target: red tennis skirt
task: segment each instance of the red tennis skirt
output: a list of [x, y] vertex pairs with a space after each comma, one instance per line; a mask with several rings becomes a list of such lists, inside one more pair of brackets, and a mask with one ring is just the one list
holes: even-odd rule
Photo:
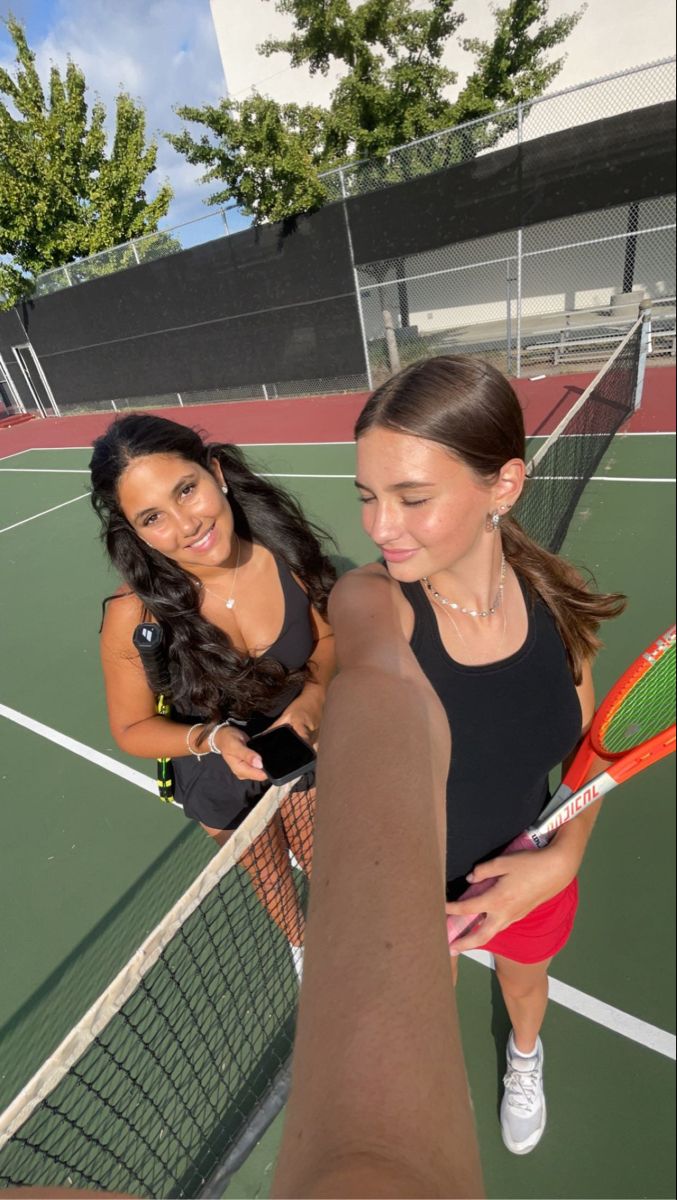
[[569, 885], [550, 899], [537, 907], [520, 920], [505, 928], [488, 941], [482, 948], [492, 953], [520, 963], [528, 964], [540, 962], [553, 957], [564, 947], [572, 931], [578, 904], [578, 883], [576, 877]]

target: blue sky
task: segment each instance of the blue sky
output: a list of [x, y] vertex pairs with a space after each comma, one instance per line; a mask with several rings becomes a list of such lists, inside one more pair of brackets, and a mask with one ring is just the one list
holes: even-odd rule
[[[149, 189], [152, 193], [154, 180], [168, 178], [176, 194], [164, 226], [184, 222], [209, 212], [204, 202], [211, 189], [197, 182], [201, 172], [192, 167], [161, 137], [162, 131], [180, 129], [183, 125], [172, 112], [174, 105], [214, 103], [224, 94], [225, 86], [208, 0], [49, 0], [0, 0], [0, 16], [5, 17], [10, 10], [24, 25], [43, 80], [52, 62], [63, 68], [69, 55], [84, 71], [91, 95], [100, 95], [110, 116], [114, 111], [114, 98], [121, 87], [130, 92], [146, 109], [148, 130], [155, 133], [159, 144], [158, 169]], [[0, 24], [0, 64], [11, 70], [13, 48], [4, 24]]]
[[[173, 112], [174, 105], [214, 103], [225, 93], [226, 85], [208, 0], [0, 0], [0, 17], [11, 11], [24, 23], [43, 78], [47, 77], [51, 62], [63, 67], [69, 55], [84, 71], [92, 97], [98, 93], [112, 116], [115, 97], [122, 86], [145, 105], [148, 131], [156, 134], [159, 146], [157, 181], [168, 178], [176, 194], [163, 227], [182, 223], [207, 214], [206, 197], [214, 189], [198, 182], [201, 171], [190, 166], [161, 136], [163, 130], [178, 130], [183, 126]], [[653, 60], [674, 52], [674, 0], [589, 0], [585, 16], [566, 44], [567, 62], [554, 84], [554, 90], [603, 74]], [[285, 24], [275, 13], [273, 0], [218, 0], [223, 17], [223, 54], [236, 94], [243, 94], [253, 82], [277, 98], [324, 103], [329, 86], [320, 75], [311, 79], [307, 72], [291, 72], [285, 55], [263, 60], [255, 48], [275, 22]], [[461, 33], [490, 37], [493, 24], [489, 0], [466, 0], [458, 6], [469, 17]], [[11, 69], [14, 54], [4, 26], [0, 21], [0, 64]], [[580, 6], [577, 0], [550, 0], [551, 17]], [[448, 64], [464, 73], [462, 57], [454, 39]], [[232, 217], [233, 229], [244, 223]]]

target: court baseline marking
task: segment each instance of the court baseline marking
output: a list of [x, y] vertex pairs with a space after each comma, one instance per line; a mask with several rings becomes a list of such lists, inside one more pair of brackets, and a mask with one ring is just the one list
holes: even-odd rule
[[[636, 1042], [672, 1060], [676, 1058], [676, 1040], [675, 1036], [598, 999], [580, 991], [557, 979], [549, 976], [549, 998], [555, 1002], [618, 1034]], [[465, 951], [466, 956], [486, 967], [494, 969], [493, 956], [485, 950]]]
[[[239, 446], [250, 448], [324, 446], [355, 446], [354, 438], [346, 441], [294, 442], [251, 443], [243, 442], [237, 442]], [[70, 446], [33, 446], [5, 455], [0, 455], [0, 462], [13, 457], [32, 452], [51, 452], [65, 450], [91, 451], [91, 444]], [[615, 434], [616, 438], [671, 437], [676, 437], [676, 430], [655, 430], [653, 431], [622, 431]], [[545, 440], [548, 434], [527, 434], [527, 438], [531, 440]]]
[[84, 493], [41, 512], [35, 514], [5, 527], [0, 528], [0, 533], [7, 532], [45, 515], [55, 511], [89, 496], [89, 492]]
[[[550, 997], [557, 1003], [597, 1023], [666, 1057], [674, 1060], [676, 1055], [675, 1036], [551, 977], [549, 981]], [[154, 780], [135, 769], [4, 704], [0, 702], [0, 716], [9, 720], [152, 794], [157, 796], [157, 787]], [[484, 951], [470, 951], [466, 955], [485, 966], [493, 966], [493, 957]], [[181, 805], [174, 803], [173, 807], [181, 809]]]
[[[302, 473], [266, 472], [255, 472], [259, 478], [292, 479], [337, 480], [354, 480], [354, 474], [324, 474]], [[610, 476], [604, 476], [591, 476], [586, 482], [625, 483], [640, 483], [673, 484], [677, 483], [677, 477], [632, 477]], [[67, 474], [88, 475], [88, 471], [84, 469], [38, 468], [6, 468], [0, 467], [0, 474], [7, 473]], [[535, 482], [547, 480], [577, 480], [578, 476], [538, 476]], [[55, 511], [51, 509], [45, 512]], [[35, 516], [45, 515], [42, 513]], [[35, 519], [31, 517], [26, 520]], [[10, 526], [6, 529], [14, 528]]]

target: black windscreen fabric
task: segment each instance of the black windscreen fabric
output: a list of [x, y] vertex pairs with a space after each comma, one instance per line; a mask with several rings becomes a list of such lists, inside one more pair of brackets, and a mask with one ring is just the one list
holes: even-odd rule
[[12, 356], [12, 347], [26, 343], [28, 338], [20, 316], [21, 308], [15, 309], [0, 312], [0, 353], [6, 360]]
[[364, 370], [364, 358], [344, 214], [340, 208], [327, 208], [288, 227], [277, 224], [253, 229], [41, 298], [27, 307], [28, 333], [60, 405], [231, 385], [358, 373]]
[[672, 193], [675, 179], [675, 102], [669, 102], [579, 126], [478, 157], [465, 163], [371, 193], [350, 198], [347, 203], [356, 264], [360, 264], [416, 254], [450, 244], [563, 217]]
[[364, 372], [364, 363], [355, 295], [332, 300], [318, 300], [294, 308], [215, 321], [184, 329], [170, 330], [92, 346], [76, 351], [40, 356], [59, 406], [64, 408], [90, 401], [203, 390], [226, 386], [318, 378]]

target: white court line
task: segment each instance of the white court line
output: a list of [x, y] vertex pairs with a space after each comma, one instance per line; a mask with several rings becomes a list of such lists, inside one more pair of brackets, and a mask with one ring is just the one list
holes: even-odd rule
[[354, 474], [296, 474], [276, 472], [255, 472], [259, 477], [268, 478], [268, 477], [282, 479], [341, 479], [354, 480]]
[[[639, 1019], [615, 1007], [586, 994], [556, 979], [549, 977], [549, 999], [600, 1025], [672, 1060], [676, 1058], [676, 1039], [674, 1035]], [[493, 968], [493, 956], [485, 950], [465, 951], [465, 956], [485, 966]]]
[[[254, 472], [259, 477], [285, 478], [292, 479], [296, 478], [317, 479], [354, 479], [353, 474], [295, 474], [276, 472]], [[89, 475], [89, 471], [85, 469], [33, 468], [4, 468], [0, 467], [0, 473], [37, 473], [80, 474]]]
[[5, 527], [0, 528], [0, 533], [4, 533], [57, 510], [89, 496], [88, 491], [81, 495], [36, 514]]
[[[602, 476], [593, 476], [585, 482], [604, 482], [619, 483], [617, 482], [674, 484], [677, 480], [673, 477], [624, 477], [606, 475]], [[568, 476], [536, 475], [533, 480], [534, 483], [545, 481], [575, 481], [580, 482], [583, 476]]]
[[[675, 437], [675, 430], [628, 430], [623, 433], [617, 433], [613, 434], [613, 441], [617, 438], [671, 438]], [[526, 433], [527, 442], [545, 442], [546, 438], [550, 438], [550, 433]], [[597, 438], [600, 435], [596, 433], [581, 433], [579, 437]], [[576, 437], [575, 433], [570, 435]]]
[[[353, 474], [320, 474], [269, 472], [254, 472], [260, 477], [268, 478], [291, 479], [354, 479]], [[592, 476], [588, 482], [618, 482], [674, 484], [677, 480], [670, 477], [629, 477], [607, 476]], [[0, 465], [0, 473], [37, 473], [80, 474], [88, 475], [89, 471], [85, 469], [37, 468], [5, 468]], [[576, 480], [580, 477], [554, 476], [539, 476], [536, 480]]]
[[617, 482], [648, 483], [675, 484], [677, 481], [674, 477], [629, 477], [607, 476], [592, 476], [590, 482]]
[[[664, 1031], [555, 979], [549, 978], [551, 1000], [619, 1034], [669, 1058], [675, 1058], [675, 1037]], [[0, 703], [0, 715], [124, 779], [155, 795], [157, 791], [155, 782], [149, 777], [136, 770], [5, 705]], [[486, 966], [493, 966], [493, 957], [485, 951], [469, 951], [466, 956]], [[179, 804], [174, 803], [174, 807], [181, 808]]]
[[[249, 448], [264, 447], [292, 447], [342, 446], [351, 446], [355, 445], [354, 439], [347, 441], [292, 442], [282, 442], [254, 443], [238, 442], [237, 445]], [[86, 445], [62, 447], [62, 446], [31, 447], [16, 454], [28, 453], [34, 451], [47, 452], [59, 450], [92, 450], [92, 445]], [[12, 457], [11, 454], [5, 457]]]
[[[320, 447], [327, 446], [355, 446], [355, 440], [348, 440], [344, 441], [290, 442], [249, 443], [245, 442], [237, 442], [238, 446], [251, 449], [260, 448]], [[65, 447], [59, 446], [32, 447], [3, 457], [8, 458], [21, 454], [33, 452], [51, 452], [65, 450], [91, 451], [91, 444], [89, 445], [69, 446]], [[665, 430], [657, 430], [655, 431], [641, 431], [637, 432], [629, 431], [617, 433], [615, 437], [629, 438], [642, 437], [675, 437], [675, 431]], [[550, 435], [542, 434], [526, 434], [528, 441], [545, 440]], [[0, 457], [0, 462], [4, 460]]]
[[0, 716], [1, 716], [75, 754], [157, 796], [157, 785], [155, 781], [138, 771], [36, 720], [25, 715], [10, 707], [0, 703]]
[[0, 456], [0, 462], [5, 461], [5, 460], [30, 452], [26, 449], [24, 450], [10, 453], [6, 455]]
[[36, 473], [83, 474], [88, 475], [89, 471], [85, 469], [46, 468], [5, 468], [0, 465], [0, 472], [7, 473]]

